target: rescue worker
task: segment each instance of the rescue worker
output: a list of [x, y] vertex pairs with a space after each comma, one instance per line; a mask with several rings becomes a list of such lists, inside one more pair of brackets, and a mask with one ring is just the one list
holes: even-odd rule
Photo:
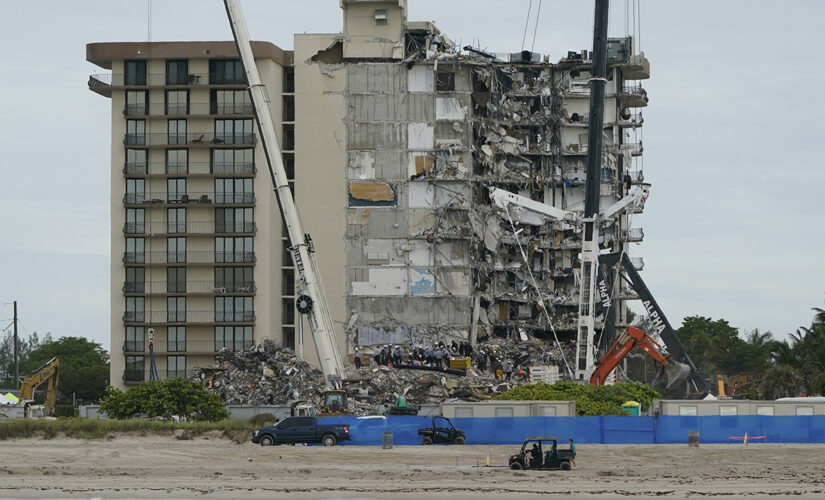
[[576, 447], [574, 443], [574, 442], [573, 438], [569, 439], [570, 451], [571, 451], [573, 456], [570, 461], [573, 466], [575, 467], [576, 465], [575, 461], [576, 451]]

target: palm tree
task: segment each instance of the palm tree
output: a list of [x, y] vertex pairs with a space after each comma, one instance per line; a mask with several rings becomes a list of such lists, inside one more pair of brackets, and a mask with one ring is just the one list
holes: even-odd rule
[[754, 346], [761, 347], [768, 346], [773, 340], [773, 334], [769, 331], [762, 333], [756, 327], [746, 338], [746, 342]]

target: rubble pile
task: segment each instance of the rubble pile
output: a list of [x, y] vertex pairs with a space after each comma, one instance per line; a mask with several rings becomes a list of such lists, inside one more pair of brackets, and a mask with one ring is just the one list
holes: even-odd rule
[[282, 347], [267, 338], [259, 345], [243, 352], [235, 352], [225, 349], [216, 356], [217, 367], [201, 368], [195, 377], [203, 382], [208, 391], [218, 395], [227, 404], [255, 405], [266, 404], [283, 405], [295, 400], [305, 400], [317, 403], [324, 387], [322, 373], [297, 356], [291, 349]]

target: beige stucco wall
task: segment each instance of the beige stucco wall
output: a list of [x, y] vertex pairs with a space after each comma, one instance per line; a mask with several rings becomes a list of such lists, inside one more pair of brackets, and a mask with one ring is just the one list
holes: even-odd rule
[[[346, 70], [343, 65], [321, 65], [307, 62], [312, 55], [328, 47], [334, 40], [334, 35], [295, 35], [296, 172], [295, 176], [296, 201], [305, 231], [310, 233], [318, 250], [316, 255], [331, 312], [340, 351], [345, 352], [344, 329], [348, 316], [346, 309], [346, 262], [344, 242], [346, 197], [346, 131], [344, 126], [345, 106], [343, 95], [346, 83]], [[304, 321], [304, 357], [317, 366], [318, 360], [308, 324]]]

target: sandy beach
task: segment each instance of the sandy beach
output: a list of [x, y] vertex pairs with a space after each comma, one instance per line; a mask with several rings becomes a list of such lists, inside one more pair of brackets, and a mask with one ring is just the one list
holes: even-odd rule
[[[171, 437], [126, 437], [96, 442], [62, 438], [0, 441], [0, 498], [418, 498], [530, 498], [559, 493], [574, 498], [612, 498], [623, 496], [638, 498], [668, 497], [745, 496], [759, 498], [778, 496], [825, 497], [825, 445], [758, 444], [706, 445], [691, 449], [686, 445], [578, 445], [577, 468], [571, 471], [512, 471], [506, 467], [506, 459], [518, 446], [398, 446], [386, 450], [379, 447], [257, 446], [250, 443], [236, 444], [215, 434], [188, 440]], [[491, 466], [484, 466], [489, 455]]]

